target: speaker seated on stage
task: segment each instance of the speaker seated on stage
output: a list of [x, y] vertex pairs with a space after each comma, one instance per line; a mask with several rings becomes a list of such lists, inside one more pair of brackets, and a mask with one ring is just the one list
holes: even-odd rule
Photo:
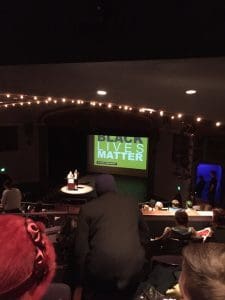
[[173, 227], [166, 227], [162, 235], [156, 238], [158, 241], [158, 239], [162, 239], [171, 238], [181, 240], [187, 240], [191, 238], [193, 238], [197, 236], [195, 229], [193, 227], [189, 227], [188, 224], [188, 215], [185, 210], [181, 209], [180, 209], [175, 212], [175, 226]]

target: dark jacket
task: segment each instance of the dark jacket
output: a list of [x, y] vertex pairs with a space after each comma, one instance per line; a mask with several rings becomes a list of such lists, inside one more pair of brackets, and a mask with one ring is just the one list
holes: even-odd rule
[[88, 274], [97, 281], [114, 281], [118, 289], [126, 286], [131, 279], [141, 270], [144, 262], [144, 251], [141, 245], [138, 224], [139, 226], [139, 213], [137, 201], [130, 197], [111, 192], [103, 195], [93, 201], [86, 204], [82, 207], [79, 215], [75, 249], [75, 255], [77, 270], [81, 275], [81, 279]]

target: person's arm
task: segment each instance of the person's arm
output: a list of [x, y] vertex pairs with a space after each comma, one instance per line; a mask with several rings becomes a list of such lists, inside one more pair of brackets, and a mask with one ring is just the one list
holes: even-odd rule
[[81, 208], [78, 219], [77, 230], [77, 231], [75, 239], [75, 252], [74, 259], [75, 267], [74, 271], [76, 272], [75, 276], [77, 279], [78, 284], [82, 284], [83, 279], [84, 275], [84, 270], [86, 257], [89, 251], [89, 242], [88, 244], [89, 236], [89, 226], [87, 220], [87, 218], [82, 208]]
[[163, 234], [160, 236], [155, 238], [155, 240], [164, 239], [169, 237], [171, 232], [171, 228], [170, 227], [166, 227], [164, 230]]

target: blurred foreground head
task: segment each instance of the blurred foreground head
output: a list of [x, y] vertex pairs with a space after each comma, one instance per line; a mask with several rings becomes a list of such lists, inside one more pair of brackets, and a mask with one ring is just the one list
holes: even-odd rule
[[182, 271], [181, 275], [179, 279], [179, 283], [183, 297], [182, 299], [189, 300], [194, 300], [198, 299], [205, 300], [221, 300], [225, 299], [225, 244], [221, 243], [205, 243], [201, 244], [193, 243], [184, 248], [183, 253], [183, 262]]
[[115, 180], [113, 176], [109, 174], [99, 174], [101, 175], [97, 175], [95, 179], [95, 186], [97, 195], [99, 196], [106, 193], [111, 192], [117, 192], [117, 189]]
[[44, 232], [44, 226], [40, 223], [36, 223], [32, 220], [20, 216], [8, 215], [0, 216], [0, 278], [0, 300], [10, 300], [14, 299], [21, 300], [39, 300], [43, 296], [55, 273], [55, 254], [54, 249]]

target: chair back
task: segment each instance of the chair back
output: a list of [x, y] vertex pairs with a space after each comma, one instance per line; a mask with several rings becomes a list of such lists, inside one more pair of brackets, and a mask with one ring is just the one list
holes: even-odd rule
[[46, 293], [42, 299], [45, 300], [71, 300], [71, 290], [69, 286], [63, 283], [51, 283]]

